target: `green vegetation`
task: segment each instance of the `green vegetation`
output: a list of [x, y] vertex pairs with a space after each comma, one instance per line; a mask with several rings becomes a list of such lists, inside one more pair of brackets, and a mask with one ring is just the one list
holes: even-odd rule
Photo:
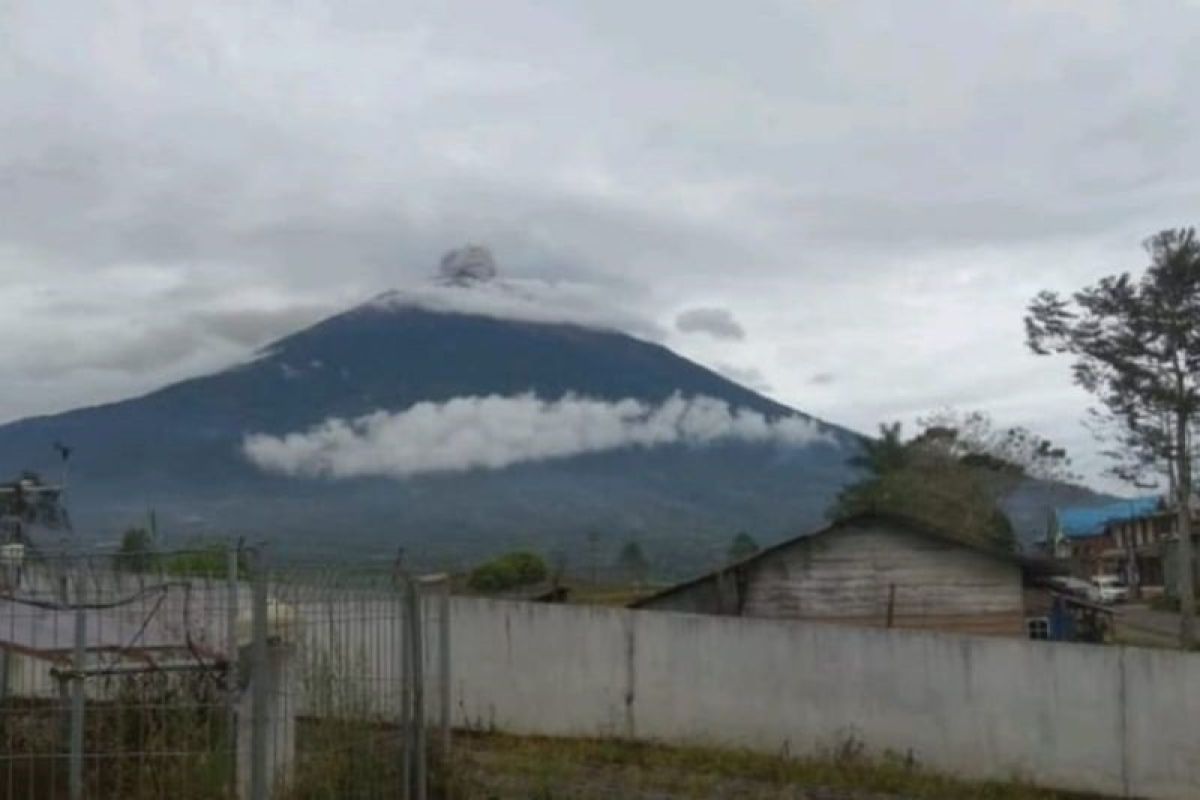
[[880, 438], [865, 441], [862, 452], [850, 461], [865, 472], [864, 479], [842, 491], [829, 514], [838, 520], [865, 511], [889, 512], [912, 518], [972, 541], [1007, 550], [1016, 548], [1011, 524], [998, 505], [1022, 478], [1063, 479], [1070, 477], [1069, 460], [1063, 449], [1022, 428], [997, 429], [982, 412], [961, 413], [947, 410], [920, 420], [920, 433], [906, 441], [899, 423], [880, 425]]
[[[228, 575], [229, 567], [228, 559], [230, 544], [224, 541], [196, 541], [183, 550], [167, 553], [159, 552], [150, 531], [140, 527], [130, 527], [123, 535], [114, 561], [116, 568], [132, 572], [149, 572], [161, 570], [164, 574], [174, 577], [223, 577]], [[248, 553], [240, 552], [238, 563], [238, 578], [246, 578], [249, 573]]]
[[[227, 576], [229, 571], [229, 544], [219, 543], [199, 544], [187, 550], [166, 557], [164, 561], [164, 570], [167, 574], [178, 577], [202, 577]], [[245, 578], [248, 573], [247, 555], [243, 552], [239, 553], [238, 570], [238, 578]]]
[[[1144, 243], [1151, 263], [1139, 279], [1125, 273], [1104, 278], [1065, 299], [1054, 292], [1044, 290], [1031, 301], [1026, 319], [1027, 345], [1036, 355], [1070, 355], [1075, 382], [1098, 399], [1102, 408], [1094, 421], [1096, 430], [1113, 445], [1108, 452], [1116, 460], [1112, 473], [1138, 486], [1147, 477], [1166, 476], [1178, 520], [1179, 563], [1192, 563], [1192, 499], [1196, 488], [1194, 480], [1195, 437], [1200, 426], [1200, 284], [1200, 243], [1193, 229], [1164, 230]], [[1195, 641], [1195, 604], [1192, 569], [1180, 570], [1181, 617], [1180, 640], [1186, 648]]]
[[471, 572], [468, 581], [469, 588], [478, 592], [501, 592], [538, 583], [547, 579], [549, 572], [545, 561], [538, 555], [525, 551], [516, 551], [496, 558], [479, 566]]
[[597, 800], [618, 797], [634, 800], [692, 800], [698, 798], [764, 798], [835, 797], [844, 800], [1046, 800], [1083, 797], [1034, 788], [1022, 782], [972, 783], [928, 772], [904, 756], [889, 755], [874, 759], [866, 757], [854, 740], [821, 758], [799, 759], [734, 750], [671, 747], [618, 740], [555, 739], [460, 735], [456, 739], [450, 771], [440, 777], [450, 797], [485, 797], [500, 800]]
[[760, 548], [756, 540], [745, 532], [739, 532], [733, 539], [730, 545], [727, 556], [730, 562], [735, 562], [743, 560], [752, 556], [759, 552]]

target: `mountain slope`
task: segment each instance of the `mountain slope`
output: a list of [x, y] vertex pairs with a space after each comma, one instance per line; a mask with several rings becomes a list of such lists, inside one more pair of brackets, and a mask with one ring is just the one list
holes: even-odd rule
[[[346, 420], [462, 398], [532, 394], [547, 402], [575, 396], [611, 402], [633, 399], [654, 408], [674, 397], [712, 398], [763, 420], [810, 419], [648, 341], [617, 332], [565, 291], [539, 294], [528, 287], [491, 280], [485, 284], [457, 279], [412, 293], [391, 293], [280, 340], [243, 365], [176, 384], [139, 398], [0, 426], [0, 476], [28, 469], [57, 472], [53, 443], [62, 440], [74, 449], [69, 497], [79, 531], [106, 539], [155, 510], [170, 543], [180, 544], [195, 534], [227, 534], [274, 541], [280, 548], [348, 556], [389, 555], [402, 545], [419, 564], [453, 567], [517, 545], [562, 553], [576, 562], [610, 563], [623, 541], [639, 539], [663, 575], [687, 573], [717, 563], [735, 532], [748, 531], [764, 543], [818, 527], [833, 497], [854, 476], [847, 464], [861, 438], [848, 430], [813, 420], [823, 439], [803, 444], [730, 437], [710, 441], [619, 447], [489, 469], [337, 479], [275, 475], [250, 462], [243, 447], [248, 434], [284, 437], [334, 419]], [[1026, 546], [1043, 535], [1050, 508], [1108, 500], [1080, 487], [1026, 481], [1004, 504]], [[601, 536], [598, 553], [590, 534]]]
[[248, 364], [164, 388], [141, 398], [0, 426], [0, 475], [27, 468], [52, 469], [52, 441], [73, 445], [71, 503], [78, 527], [108, 536], [154, 507], [170, 533], [204, 530], [270, 538], [294, 548], [383, 553], [403, 544], [420, 560], [466, 559], [522, 543], [577, 553], [590, 530], [604, 535], [604, 562], [626, 537], [639, 537], [655, 559], [683, 571], [709, 561], [739, 529], [767, 540], [815, 526], [838, 488], [851, 476], [845, 462], [857, 444], [855, 433], [820, 423], [827, 440], [801, 447], [730, 440], [699, 446], [680, 444], [620, 449], [480, 471], [405, 478], [309, 479], [266, 474], [242, 455], [242, 438], [251, 433], [282, 435], [310, 428], [331, 417], [351, 419], [382, 409], [396, 412], [423, 401], [532, 392], [548, 401], [571, 395], [614, 401], [632, 398], [656, 405], [675, 395], [711, 397], [771, 420], [797, 413], [651, 343], [608, 330], [554, 322], [518, 320], [426, 308], [385, 299], [362, 306], [274, 343]]

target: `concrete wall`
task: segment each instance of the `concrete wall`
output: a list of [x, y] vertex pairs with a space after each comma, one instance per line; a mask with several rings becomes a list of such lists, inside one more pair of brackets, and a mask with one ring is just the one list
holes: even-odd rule
[[1052, 787], [1154, 798], [1193, 798], [1200, 795], [1200, 738], [1193, 734], [1200, 715], [1200, 657], [1168, 652], [844, 627], [827, 624], [534, 604], [455, 598], [452, 611], [453, 697], [457, 724], [527, 734], [575, 736], [611, 735], [673, 742], [747, 747], [767, 752], [818, 753], [855, 738], [873, 752], [911, 752], [919, 762], [939, 770], [977, 779], [1023, 777]]

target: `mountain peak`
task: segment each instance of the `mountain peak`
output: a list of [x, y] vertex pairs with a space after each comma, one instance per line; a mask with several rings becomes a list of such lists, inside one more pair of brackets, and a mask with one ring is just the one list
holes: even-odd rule
[[438, 278], [442, 284], [454, 286], [468, 286], [493, 280], [498, 274], [494, 257], [488, 248], [479, 245], [469, 244], [464, 247], [452, 250], [445, 254], [440, 261]]

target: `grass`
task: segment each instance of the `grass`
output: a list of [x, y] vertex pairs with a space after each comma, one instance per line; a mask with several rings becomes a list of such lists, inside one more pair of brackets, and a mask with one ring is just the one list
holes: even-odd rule
[[685, 748], [611, 740], [525, 738], [490, 734], [458, 736], [448, 771], [448, 797], [497, 800], [597, 800], [619, 796], [631, 800], [692, 800], [698, 798], [819, 798], [831, 800], [916, 800], [926, 798], [976, 800], [1056, 800], [1085, 797], [1035, 788], [1021, 781], [982, 783], [968, 782], [930, 772], [902, 757], [867, 758], [853, 742], [823, 758], [802, 759], [741, 751], [691, 747]]
[[624, 607], [637, 600], [654, 593], [655, 588], [642, 585], [618, 584], [593, 584], [581, 582], [570, 582], [566, 584], [570, 590], [569, 602], [573, 604], [596, 605], [620, 607]]

